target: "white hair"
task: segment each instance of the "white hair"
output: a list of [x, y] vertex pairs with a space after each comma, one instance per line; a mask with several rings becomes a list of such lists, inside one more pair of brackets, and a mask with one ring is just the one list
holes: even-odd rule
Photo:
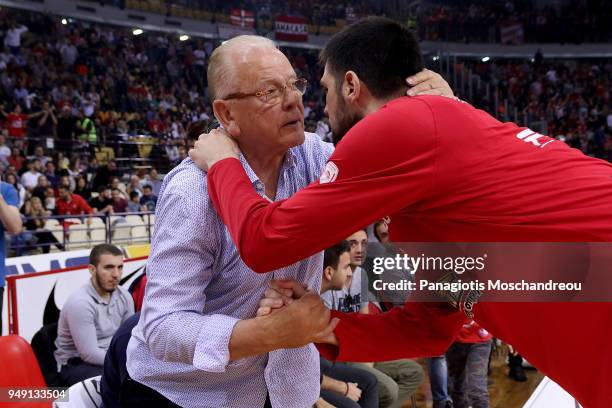
[[240, 35], [224, 42], [214, 50], [210, 58], [207, 72], [209, 96], [211, 100], [218, 99], [221, 95], [225, 95], [229, 86], [234, 82], [236, 60], [229, 56], [244, 55], [253, 50], [272, 49], [279, 50], [275, 42], [265, 37], [252, 35]]

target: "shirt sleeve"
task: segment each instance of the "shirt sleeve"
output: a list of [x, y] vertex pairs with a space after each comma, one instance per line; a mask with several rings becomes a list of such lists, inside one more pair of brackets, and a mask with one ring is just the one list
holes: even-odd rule
[[286, 200], [271, 203], [255, 194], [239, 161], [233, 158], [220, 161], [211, 167], [208, 176], [210, 196], [219, 214], [227, 226], [243, 260], [253, 271], [266, 272], [294, 263], [330, 246], [370, 223], [416, 202], [432, 189], [437, 141], [436, 127], [429, 105], [422, 101], [410, 104], [409, 109], [401, 109], [402, 103], [389, 106], [359, 122], [338, 145], [331, 157], [321, 180], [310, 185]]
[[83, 212], [87, 214], [92, 214], [93, 212], [92, 208], [89, 205], [83, 198], [80, 198], [80, 206]]
[[67, 323], [76, 348], [82, 360], [88, 363], [95, 365], [102, 366], [104, 362], [106, 351], [100, 348], [98, 344], [95, 321], [95, 315], [91, 305], [85, 303], [81, 305], [79, 304], [70, 305], [70, 308], [64, 308], [67, 312]]
[[[146, 342], [154, 357], [163, 361], [189, 364], [207, 372], [224, 372], [229, 363], [229, 342], [233, 328], [239, 319], [226, 315], [205, 313], [206, 299], [205, 290], [213, 276], [212, 271], [217, 244], [215, 227], [206, 203], [199, 192], [178, 192], [169, 185], [161, 199], [157, 211], [156, 228], [152, 243], [151, 255], [147, 263], [147, 280], [146, 293], [139, 323]], [[182, 183], [189, 181], [195, 187], [202, 176], [199, 171], [197, 177], [183, 179]]]
[[5, 184], [2, 193], [4, 199], [7, 204], [18, 208], [19, 206], [19, 198], [17, 190], [12, 186], [8, 184]]
[[317, 345], [322, 356], [331, 360], [360, 362], [381, 361], [386, 361], [404, 358], [419, 358], [433, 356], [438, 356], [445, 353], [461, 328], [466, 316], [444, 303], [434, 303], [409, 302], [401, 308], [397, 307], [387, 312], [375, 315], [369, 315], [357, 313], [343, 313], [336, 311], [332, 311], [332, 316], [341, 319], [335, 331], [339, 346], [323, 345]]

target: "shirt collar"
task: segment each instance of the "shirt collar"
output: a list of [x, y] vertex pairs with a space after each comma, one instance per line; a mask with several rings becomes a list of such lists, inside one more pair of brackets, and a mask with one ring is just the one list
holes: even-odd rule
[[87, 290], [90, 295], [100, 304], [108, 305], [111, 303], [113, 294], [112, 292], [111, 295], [108, 301], [103, 299], [97, 291], [93, 285], [92, 279], [90, 278], [88, 282]]
[[[248, 163], [246, 159], [241, 152], [239, 159], [249, 179], [253, 186], [258, 192], [264, 192], [264, 187], [263, 183], [258, 177]], [[283, 174], [291, 168], [296, 166], [296, 158], [294, 154], [290, 148], [286, 153], [284, 157], [281, 169], [281, 174]]]

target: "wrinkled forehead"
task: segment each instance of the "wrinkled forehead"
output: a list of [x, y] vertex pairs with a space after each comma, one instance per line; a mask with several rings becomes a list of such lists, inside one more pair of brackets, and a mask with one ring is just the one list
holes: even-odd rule
[[252, 48], [240, 53], [237, 59], [236, 71], [234, 77], [237, 83], [242, 89], [249, 88], [259, 84], [271, 82], [278, 82], [283, 84], [291, 78], [295, 78], [296, 74], [291, 64], [285, 55], [279, 49], [269, 48]]

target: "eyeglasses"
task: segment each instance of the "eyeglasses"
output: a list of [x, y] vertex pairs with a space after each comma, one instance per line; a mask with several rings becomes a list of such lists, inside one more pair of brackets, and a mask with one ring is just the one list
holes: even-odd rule
[[273, 104], [280, 102], [285, 93], [288, 88], [299, 93], [300, 95], [304, 95], [308, 83], [306, 79], [300, 78], [291, 80], [286, 84], [281, 87], [270, 85], [267, 90], [262, 90], [252, 93], [232, 93], [222, 99], [226, 100], [237, 99], [241, 99], [249, 97], [256, 97], [264, 103]]

